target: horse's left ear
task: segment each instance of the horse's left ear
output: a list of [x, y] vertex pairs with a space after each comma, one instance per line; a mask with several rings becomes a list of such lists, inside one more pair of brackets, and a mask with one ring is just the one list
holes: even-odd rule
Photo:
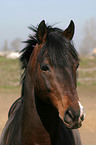
[[71, 20], [70, 24], [69, 24], [68, 28], [63, 31], [63, 36], [65, 36], [69, 41], [72, 40], [74, 34], [75, 26], [73, 21]]
[[38, 27], [37, 32], [37, 36], [39, 44], [45, 41], [45, 40], [47, 36], [47, 27], [44, 20], [42, 21], [41, 21]]

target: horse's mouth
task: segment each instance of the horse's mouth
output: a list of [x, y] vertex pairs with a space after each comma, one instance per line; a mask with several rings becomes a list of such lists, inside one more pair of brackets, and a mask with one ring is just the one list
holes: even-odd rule
[[80, 128], [82, 126], [82, 122], [75, 122], [69, 123], [71, 124], [64, 122], [66, 121], [63, 121], [67, 128], [74, 129]]
[[84, 119], [84, 117], [79, 117], [78, 119], [74, 120], [73, 120], [68, 116], [65, 117], [67, 118], [61, 118], [63, 117], [59, 116], [62, 120], [64, 124], [65, 124], [67, 128], [74, 129], [80, 128], [82, 125], [82, 123]]

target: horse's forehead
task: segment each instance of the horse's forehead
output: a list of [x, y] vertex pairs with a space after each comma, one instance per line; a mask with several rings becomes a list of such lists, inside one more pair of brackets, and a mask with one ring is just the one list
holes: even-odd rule
[[44, 44], [40, 44], [39, 46], [37, 43], [34, 49], [37, 55], [38, 55], [40, 51]]
[[[66, 68], [66, 65], [69, 71], [71, 65], [71, 68], [73, 66], [74, 68], [77, 63], [78, 63], [70, 53], [69, 51], [68, 53], [68, 57], [67, 54], [64, 56], [61, 57], [67, 62], [63, 62], [63, 63], [60, 61], [62, 59], [58, 59], [57, 61], [56, 56], [58, 55], [55, 51], [55, 55], [54, 52], [51, 51], [51, 55], [50, 52], [47, 47], [47, 49], [44, 47], [46, 47], [45, 43], [41, 43], [43, 44], [38, 44], [40, 45], [36, 44], [36, 46], [34, 48], [33, 52], [31, 56], [31, 62], [33, 66], [35, 66], [39, 57], [37, 56], [40, 56], [40, 60], [42, 60], [44, 62], [45, 61], [51, 65], [53, 67], [58, 68], [56, 69], [61, 68], [63, 70], [67, 69]], [[57, 66], [54, 65], [55, 63], [56, 60], [56, 64], [57, 62], [61, 63], [56, 65]], [[61, 64], [62, 63], [62, 66], [58, 66]], [[54, 58], [55, 56], [55, 61], [54, 60], [53, 56]], [[42, 53], [43, 51], [43, 55]]]
[[30, 61], [33, 62], [36, 60], [42, 47], [43, 47], [43, 44], [38, 45], [37, 43], [36, 46], [35, 46], [30, 58]]

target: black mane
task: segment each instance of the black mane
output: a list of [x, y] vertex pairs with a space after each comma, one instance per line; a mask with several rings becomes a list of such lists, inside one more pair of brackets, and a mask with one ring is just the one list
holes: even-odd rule
[[[19, 52], [21, 53], [20, 60], [21, 64], [21, 68], [23, 71], [22, 76], [21, 74], [21, 79], [23, 82], [23, 78], [24, 80], [26, 74], [27, 64], [28, 64], [31, 53], [32, 53], [35, 46], [38, 42], [35, 34], [33, 37], [30, 33], [29, 38], [27, 41], [24, 41], [22, 42], [26, 44], [26, 47]], [[33, 27], [29, 27], [29, 30], [30, 28], [33, 32], [37, 33], [37, 27], [36, 29], [33, 25]]]
[[50, 60], [51, 65], [54, 65], [55, 67], [59, 67], [57, 66], [61, 67], [68, 66], [68, 61], [69, 59], [72, 64], [72, 61], [74, 65], [74, 62], [79, 61], [78, 54], [74, 47], [71, 43], [70, 41], [69, 41], [62, 35], [63, 31], [57, 28], [54, 29], [54, 27], [49, 33], [47, 37], [47, 39], [45, 44], [42, 48], [38, 57], [39, 62], [41, 58], [42, 59], [43, 58], [43, 54], [47, 51], [47, 54]]

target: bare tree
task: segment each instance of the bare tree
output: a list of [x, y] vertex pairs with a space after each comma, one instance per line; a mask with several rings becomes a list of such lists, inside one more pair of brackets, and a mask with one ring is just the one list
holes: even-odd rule
[[86, 21], [85, 25], [84, 26], [84, 39], [82, 40], [82, 44], [81, 44], [79, 52], [82, 54], [85, 54], [83, 55], [90, 53], [88, 52], [92, 51], [92, 49], [96, 47], [96, 19], [92, 18], [90, 20]]
[[12, 49], [16, 51], [19, 51], [20, 50], [21, 40], [20, 38], [17, 38], [11, 42]]

